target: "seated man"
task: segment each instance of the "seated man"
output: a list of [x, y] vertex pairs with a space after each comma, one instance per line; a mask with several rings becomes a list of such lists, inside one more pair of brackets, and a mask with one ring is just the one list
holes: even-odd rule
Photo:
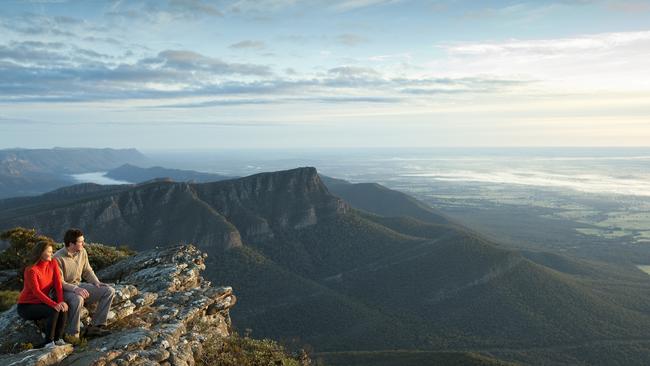
[[[89, 263], [87, 252], [84, 248], [85, 241], [82, 231], [78, 229], [70, 229], [65, 233], [64, 240], [65, 246], [56, 252], [55, 255], [62, 273], [64, 296], [65, 301], [69, 307], [66, 335], [78, 338], [80, 334], [80, 310], [83, 305], [97, 302], [98, 306], [92, 317], [91, 323], [86, 332], [86, 336], [100, 336], [110, 333], [105, 327], [108, 315], [115, 292], [114, 288], [99, 281]], [[86, 282], [81, 284], [82, 277]]]

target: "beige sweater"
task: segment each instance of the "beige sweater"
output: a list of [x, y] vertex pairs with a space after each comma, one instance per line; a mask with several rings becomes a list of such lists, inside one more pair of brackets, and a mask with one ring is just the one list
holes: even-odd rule
[[68, 253], [66, 247], [63, 247], [54, 254], [54, 256], [57, 260], [62, 273], [63, 287], [64, 291], [74, 291], [79, 283], [81, 282], [82, 277], [88, 282], [92, 284], [96, 284], [100, 283], [89, 263], [87, 251], [84, 249], [77, 253], [73, 254]]

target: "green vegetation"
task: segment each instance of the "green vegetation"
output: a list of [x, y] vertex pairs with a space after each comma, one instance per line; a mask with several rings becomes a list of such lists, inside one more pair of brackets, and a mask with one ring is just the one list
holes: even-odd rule
[[258, 340], [243, 336], [235, 333], [229, 337], [224, 338], [214, 337], [207, 337], [203, 345], [201, 354], [196, 361], [198, 366], [299, 366], [310, 363], [302, 363], [301, 360], [308, 362], [308, 358], [304, 353], [297, 357], [293, 357], [287, 354], [286, 350], [276, 342], [268, 339]]
[[[322, 218], [318, 224], [295, 231], [276, 231], [275, 239], [257, 242], [209, 258], [210, 277], [236, 287], [240, 301], [233, 313], [237, 326], [253, 328], [258, 336], [286, 339], [299, 336], [302, 343], [314, 345], [318, 351], [339, 351], [397, 349], [497, 349], [505, 347], [525, 349], [534, 345], [552, 348], [559, 344], [580, 345], [606, 338], [630, 339], [647, 337], [650, 324], [650, 294], [646, 274], [596, 262], [589, 262], [543, 253], [524, 253], [500, 247], [472, 232], [453, 225], [425, 223], [411, 218], [395, 217], [388, 218], [355, 211], [348, 214]], [[403, 358], [386, 356], [387, 364], [409, 364]], [[576, 358], [559, 352], [555, 363]], [[425, 354], [412, 353], [413, 364], [418, 364]], [[473, 355], [473, 363], [481, 364], [480, 356]], [[362, 364], [362, 357], [346, 364]], [[530, 362], [522, 350], [521, 362]], [[471, 357], [451, 353], [449, 357]], [[366, 364], [373, 364], [373, 355]]]
[[450, 366], [506, 366], [515, 364], [498, 360], [493, 358], [474, 353], [460, 352], [410, 351], [377, 351], [373, 352], [339, 352], [321, 353], [314, 355], [315, 366], [346, 366], [350, 365], [361, 366], [391, 366], [395, 365], [406, 366], [437, 366], [441, 365]]
[[136, 252], [125, 246], [115, 247], [96, 243], [92, 243], [85, 246], [88, 253], [90, 263], [94, 271], [98, 271], [111, 265], [129, 256], [136, 254]]
[[79, 352], [86, 349], [88, 341], [88, 339], [82, 336], [78, 337], [70, 335], [65, 335], [64, 338], [65, 341], [71, 344], [75, 347], [75, 352]]
[[[645, 274], [635, 268], [584, 261], [562, 255], [534, 252], [534, 245], [519, 244], [529, 250], [506, 249], [502, 243], [504, 223], [518, 229], [507, 238], [513, 244], [530, 237], [552, 249], [567, 249], [566, 233], [586, 238], [564, 219], [531, 220], [529, 215], [548, 214], [552, 211], [542, 207], [532, 214], [529, 207], [490, 210], [489, 220], [475, 220], [493, 229], [495, 241], [449, 222], [411, 201], [409, 218], [395, 216], [391, 205], [379, 204], [386, 191], [372, 185], [373, 194], [365, 197], [366, 211], [339, 212], [338, 203], [319, 186], [310, 169], [297, 172], [198, 185], [165, 183], [150, 183], [114, 193], [105, 190], [100, 196], [57, 195], [48, 203], [5, 201], [10, 211], [0, 209], [11, 227], [22, 220], [56, 226], [82, 218], [92, 220], [110, 204], [117, 204], [123, 214], [92, 229], [92, 237], [134, 244], [143, 249], [158, 245], [193, 242], [209, 253], [205, 277], [213, 282], [235, 287], [239, 301], [231, 313], [237, 327], [254, 329], [256, 337], [277, 339], [283, 344], [313, 345], [319, 352], [367, 350], [373, 354], [347, 353], [342, 356], [368, 363], [393, 359], [392, 364], [414, 364], [421, 359], [443, 357], [490, 362], [464, 351], [488, 352], [502, 359], [532, 363], [543, 358], [553, 364], [589, 363], [589, 354], [603, 342], [626, 345], [637, 340], [650, 339], [650, 285]], [[602, 353], [599, 362], [612, 364], [626, 358], [619, 353]], [[236, 230], [243, 240], [225, 250], [224, 239]], [[637, 347], [635, 360], [650, 358], [650, 348]], [[233, 340], [238, 349], [249, 343], [244, 337]], [[373, 353], [401, 349], [405, 354]], [[461, 353], [443, 354], [438, 351], [457, 351]], [[608, 242], [592, 242], [593, 248]]]
[[0, 269], [14, 269], [22, 267], [24, 263], [23, 263], [34, 247], [39, 241], [46, 241], [55, 242], [50, 238], [36, 233], [36, 230], [32, 229], [28, 229], [20, 227], [16, 227], [0, 234], [0, 239], [9, 242], [9, 247], [0, 254]]
[[[38, 234], [35, 229], [28, 229], [20, 227], [15, 227], [0, 234], [0, 239], [4, 240], [9, 242], [9, 247], [0, 254], [0, 270], [16, 270], [16, 277], [5, 279], [3, 283], [0, 283], [0, 289], [7, 290], [20, 290], [22, 287], [21, 273], [17, 270], [23, 266], [23, 262], [33, 248], [36, 243], [43, 240], [52, 242], [55, 251], [63, 247], [62, 243], [55, 243], [53, 239], [43, 235]], [[136, 253], [127, 247], [115, 247], [99, 244], [92, 243], [85, 246], [89, 256], [89, 260], [95, 271], [98, 271]]]
[[5, 290], [1, 290], [0, 293], [0, 312], [6, 311], [7, 310], [16, 303], [19, 295], [18, 291]]
[[449, 219], [439, 212], [413, 197], [398, 191], [390, 189], [375, 183], [362, 183], [354, 184], [341, 180], [325, 177], [321, 177], [324, 183], [333, 194], [342, 198], [352, 205], [356, 209], [362, 210], [379, 215], [392, 217], [399, 216], [411, 217], [426, 222], [445, 224], [450, 222]]

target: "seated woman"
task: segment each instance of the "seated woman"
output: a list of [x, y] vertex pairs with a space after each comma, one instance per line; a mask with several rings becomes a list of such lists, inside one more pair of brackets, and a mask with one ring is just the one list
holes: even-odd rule
[[[47, 340], [41, 345], [37, 345], [37, 349], [44, 346], [62, 345], [66, 343], [61, 339], [66, 321], [68, 305], [64, 302], [61, 275], [57, 261], [53, 260], [53, 244], [48, 241], [40, 241], [35, 246], [25, 265], [24, 272], [24, 287], [18, 299], [17, 311], [20, 316], [27, 320], [34, 320], [47, 319], [45, 336]], [[53, 289], [57, 300], [52, 300], [48, 295]]]

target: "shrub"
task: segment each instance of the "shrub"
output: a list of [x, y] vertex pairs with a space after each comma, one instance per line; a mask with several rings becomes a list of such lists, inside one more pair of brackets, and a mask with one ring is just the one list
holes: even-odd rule
[[[36, 243], [42, 240], [54, 242], [50, 237], [37, 234], [35, 229], [28, 229], [20, 227], [16, 227], [0, 234], [0, 239], [9, 242], [9, 247], [0, 254], [0, 269], [14, 269], [22, 267], [24, 259], [26, 258], [34, 247]], [[55, 249], [60, 248], [62, 245], [55, 245]]]
[[298, 366], [311, 364], [309, 360], [302, 357], [292, 357], [288, 355], [285, 349], [275, 341], [267, 339], [259, 340], [240, 335], [234, 333], [230, 336], [225, 338], [217, 337], [209, 337], [203, 344], [202, 354], [196, 359], [197, 365], [232, 366]]
[[94, 271], [98, 271], [111, 265], [119, 261], [135, 254], [136, 252], [124, 246], [118, 247], [114, 247], [97, 243], [93, 243], [85, 246], [87, 252], [89, 257], [89, 261]]
[[[22, 267], [24, 259], [28, 256], [36, 243], [43, 240], [52, 242], [55, 251], [63, 247], [63, 244], [54, 242], [51, 238], [38, 234], [35, 229], [28, 229], [20, 227], [16, 227], [0, 234], [0, 239], [4, 240], [9, 242], [9, 247], [0, 254], [0, 270], [18, 269]], [[94, 270], [98, 271], [134, 254], [134, 251], [125, 247], [114, 247], [96, 243], [92, 243], [85, 246], [89, 256], [90, 263]], [[0, 283], [0, 289], [19, 290], [22, 286], [22, 274], [17, 271], [15, 278], [7, 279], [2, 283]]]
[[19, 295], [19, 291], [3, 290], [5, 291], [0, 291], [0, 312], [3, 312], [7, 310], [16, 303]]

